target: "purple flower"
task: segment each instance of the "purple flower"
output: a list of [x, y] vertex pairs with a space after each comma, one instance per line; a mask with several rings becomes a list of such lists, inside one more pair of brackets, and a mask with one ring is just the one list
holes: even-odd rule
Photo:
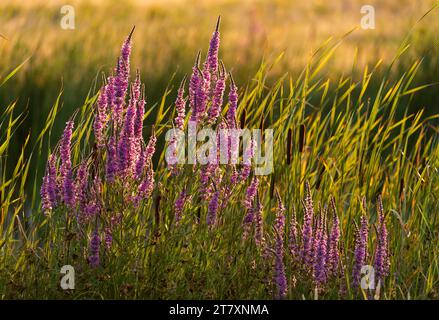
[[314, 279], [319, 289], [326, 281], [326, 268], [327, 246], [327, 238], [325, 222], [326, 218], [326, 207], [322, 213], [319, 220], [317, 229], [314, 241], [315, 246], [314, 247]]
[[135, 172], [135, 177], [138, 181], [139, 180], [142, 178], [144, 170], [144, 168], [146, 164], [146, 151], [143, 149], [142, 148], [138, 159], [136, 163]]
[[142, 138], [143, 126], [144, 108], [146, 103], [144, 99], [141, 99], [141, 100], [137, 102], [137, 106], [134, 124], [134, 135], [137, 140], [139, 140]]
[[331, 232], [329, 242], [329, 249], [328, 258], [329, 270], [332, 275], [334, 275], [337, 273], [339, 258], [339, 249], [340, 229], [340, 225], [336, 210], [334, 198], [331, 197], [331, 206], [333, 215], [333, 219]]
[[215, 123], [215, 122], [220, 114], [221, 112], [221, 108], [223, 101], [223, 93], [224, 95], [226, 77], [225, 76], [225, 71], [221, 71], [218, 81], [216, 83], [213, 96], [211, 109], [210, 107], [209, 112], [208, 121], [210, 124]]
[[71, 165], [71, 142], [73, 126], [73, 121], [68, 121], [66, 124], [61, 141], [60, 149], [61, 167], [60, 171], [61, 175], [62, 197], [63, 201], [68, 207], [73, 208], [74, 204], [74, 190]]
[[42, 199], [42, 208], [45, 213], [47, 213], [52, 210], [57, 206], [56, 180], [57, 177], [56, 162], [55, 156], [52, 153], [49, 157], [47, 164], [46, 173], [43, 178], [43, 182], [40, 190], [40, 194]]
[[367, 252], [368, 230], [368, 225], [366, 217], [363, 214], [361, 217], [361, 224], [360, 228], [357, 233], [354, 254], [354, 258], [355, 258], [352, 277], [353, 277], [353, 287], [357, 287], [360, 281], [361, 273], [361, 269], [365, 263], [367, 258]]
[[217, 72], [218, 66], [218, 54], [220, 42], [220, 34], [219, 30], [220, 22], [220, 17], [218, 17], [218, 18], [215, 31], [213, 33], [212, 37], [210, 41], [210, 46], [208, 51], [207, 60], [208, 65], [210, 73], [213, 75]]
[[210, 196], [212, 191], [211, 184], [213, 184], [209, 180], [209, 178], [213, 176], [215, 172], [218, 167], [216, 164], [207, 164], [200, 167], [200, 182], [199, 195], [200, 193], [202, 199], [208, 199]]
[[186, 75], [181, 83], [179, 88], [178, 90], [177, 97], [175, 102], [175, 106], [177, 114], [177, 115], [174, 120], [175, 126], [178, 129], [183, 130], [184, 128], [185, 112], [186, 103], [184, 99], [184, 87], [186, 79]]
[[90, 265], [94, 268], [99, 266], [100, 262], [99, 254], [100, 244], [100, 239], [99, 235], [97, 231], [94, 231], [91, 238], [90, 243], [90, 249], [89, 261]]
[[389, 272], [390, 266], [388, 251], [388, 238], [387, 240], [388, 234], [384, 214], [381, 196], [379, 196], [377, 200], [377, 209], [379, 217], [379, 222], [377, 240], [378, 243], [376, 249], [374, 262], [374, 266], [377, 278], [377, 280], [383, 280], [385, 276], [387, 276]]
[[61, 166], [60, 170], [61, 176], [61, 180], [64, 180], [66, 175], [70, 171], [71, 167], [71, 145], [72, 133], [74, 124], [73, 121], [68, 121], [64, 130], [60, 145], [60, 152]]
[[210, 86], [210, 74], [207, 72], [203, 73], [203, 72], [199, 70], [199, 83], [197, 88], [196, 88], [194, 101], [195, 107], [194, 109], [196, 110], [195, 114], [194, 121], [197, 122], [201, 121], [205, 115], [206, 108], [208, 95], [208, 91]]
[[141, 92], [141, 84], [140, 73], [138, 69], [136, 72], [136, 78], [133, 84], [132, 83], [133, 98], [136, 102], [139, 101], [140, 96]]
[[244, 201], [244, 205], [247, 210], [247, 213], [244, 219], [244, 228], [243, 237], [244, 241], [247, 237], [247, 236], [250, 231], [251, 224], [252, 224], [254, 220], [255, 210], [253, 204], [254, 199], [257, 193], [258, 184], [258, 180], [257, 176], [254, 176], [249, 186], [246, 191], [246, 196]]
[[71, 168], [66, 174], [64, 178], [63, 189], [63, 200], [66, 205], [70, 208], [73, 208], [75, 204], [74, 191], [74, 187], [72, 173]]
[[155, 148], [157, 140], [154, 131], [148, 142], [146, 149], [146, 154], [145, 158], [147, 163], [149, 163], [151, 160], [155, 152]]
[[212, 197], [209, 203], [208, 208], [207, 221], [207, 225], [212, 226], [216, 224], [217, 213], [219, 204], [219, 192], [218, 190], [214, 192]]
[[105, 89], [106, 97], [107, 113], [111, 113], [114, 111], [115, 97], [115, 93], [114, 86], [115, 78], [112, 76], [107, 78], [107, 84]]
[[229, 177], [229, 183], [225, 184], [223, 187], [223, 198], [221, 206], [222, 210], [223, 209], [227, 206], [229, 199], [231, 198], [234, 187], [237, 185], [238, 181], [238, 173], [235, 166], [230, 164], [229, 169], [230, 174]]
[[114, 103], [113, 118], [116, 125], [119, 125], [121, 121], [124, 105], [125, 97], [127, 92], [129, 80], [130, 66], [131, 43], [131, 39], [134, 27], [131, 32], [123, 44], [121, 50], [121, 54], [118, 60], [116, 71], [116, 75], [113, 82], [114, 90]]
[[138, 206], [141, 200], [147, 199], [151, 196], [154, 186], [154, 172], [152, 168], [151, 166], [147, 172], [146, 176], [142, 181], [138, 187], [137, 194], [133, 199], [133, 203], [135, 207], [139, 207]]
[[102, 207], [101, 204], [102, 199], [101, 194], [102, 194], [101, 181], [100, 177], [97, 173], [93, 180], [92, 186], [89, 198], [91, 198], [90, 199], [84, 211], [85, 215], [85, 220], [96, 217], [100, 212]]
[[108, 86], [104, 86], [101, 90], [97, 103], [97, 112], [95, 117], [94, 126], [94, 130], [96, 143], [99, 148], [103, 148], [105, 144], [104, 137], [104, 132], [107, 122], [107, 94], [106, 89], [107, 91]]
[[296, 212], [294, 206], [293, 206], [291, 218], [290, 222], [289, 243], [289, 250], [295, 262], [297, 260], [299, 253], [298, 239], [297, 228], [297, 223]]
[[257, 176], [254, 176], [249, 186], [246, 191], [246, 196], [244, 202], [245, 208], [247, 209], [251, 209], [253, 206], [253, 201], [256, 195], [258, 187], [258, 183], [259, 183]]
[[184, 207], [186, 200], [187, 200], [186, 189], [183, 189], [179, 196], [175, 202], [174, 208], [175, 216], [175, 222], [177, 225], [180, 221], [181, 220]]
[[287, 281], [285, 273], [284, 258], [284, 240], [285, 218], [284, 213], [285, 209], [283, 205], [282, 201], [278, 192], [276, 190], [277, 201], [278, 199], [278, 205], [276, 218], [275, 225], [276, 238], [275, 251], [275, 281], [277, 288], [276, 298], [281, 299], [285, 298], [287, 291]]
[[134, 160], [133, 144], [134, 134], [134, 127], [135, 107], [134, 102], [131, 100], [125, 116], [125, 120], [121, 138], [119, 142], [118, 149], [118, 170], [123, 176], [127, 176], [131, 172], [129, 172]]
[[80, 164], [80, 165], [77, 172], [75, 184], [75, 199], [81, 210], [83, 210], [86, 204], [88, 189], [87, 191], [88, 181], [88, 165], [86, 161], [85, 161]]
[[81, 223], [84, 223], [88, 221], [97, 216], [100, 210], [100, 206], [98, 204], [95, 199], [91, 199], [85, 206], [83, 212], [84, 214], [81, 216], [79, 216], [79, 219]]
[[304, 220], [302, 228], [302, 243], [301, 256], [302, 260], [308, 267], [312, 266], [312, 255], [313, 231], [312, 224], [314, 213], [313, 201], [312, 199], [309, 182], [307, 181], [305, 184], [306, 193], [304, 203], [303, 201], [304, 213]]
[[197, 90], [200, 85], [200, 79], [199, 64], [201, 53], [202, 52], [198, 52], [196, 60], [195, 63], [192, 69], [192, 74], [189, 85], [189, 101], [192, 113], [191, 116], [191, 121], [197, 121], [196, 97]]
[[42, 207], [43, 211], [45, 214], [49, 213], [52, 209], [53, 207], [48, 195], [47, 190], [48, 180], [48, 176], [47, 174], [43, 177], [43, 181], [40, 190], [40, 194], [42, 201]]
[[57, 199], [58, 197], [56, 189], [57, 172], [56, 163], [56, 159], [55, 155], [51, 154], [49, 157], [48, 164], [48, 172], [47, 170], [48, 178], [47, 191], [49, 199], [52, 205], [52, 207], [56, 207], [57, 203]]
[[232, 173], [230, 177], [230, 182], [232, 185], [232, 186], [237, 184], [238, 182], [238, 173], [235, 166], [232, 166]]
[[115, 177], [117, 171], [117, 167], [116, 146], [116, 142], [114, 136], [112, 136], [109, 141], [108, 144], [107, 152], [106, 165], [106, 181], [110, 183], [114, 183]]
[[125, 41], [122, 46], [121, 52], [121, 56], [125, 64], [129, 64], [129, 57], [131, 53], [131, 48], [132, 44], [131, 41], [132, 35], [135, 29], [135, 27], [133, 27], [133, 28]]

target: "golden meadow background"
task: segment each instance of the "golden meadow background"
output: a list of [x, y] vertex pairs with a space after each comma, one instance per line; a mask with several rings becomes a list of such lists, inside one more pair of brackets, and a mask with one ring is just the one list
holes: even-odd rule
[[[31, 1], [1, 0], [0, 5], [0, 76], [4, 76], [23, 61], [28, 60], [18, 74], [0, 89], [0, 106], [15, 100], [27, 115], [17, 134], [17, 148], [31, 130], [31, 141], [40, 129], [49, 110], [62, 89], [61, 101], [63, 106], [55, 132], [57, 138], [65, 121], [84, 100], [89, 91], [95, 92], [95, 80], [100, 81], [101, 72], [111, 72], [122, 42], [135, 24], [132, 69], [139, 68], [147, 86], [146, 91], [150, 107], [160, 100], [168, 85], [172, 89], [191, 67], [198, 50], [205, 52], [218, 15], [222, 15], [220, 55], [241, 86], [250, 81], [263, 61], [272, 62], [283, 53], [282, 59], [267, 73], [272, 80], [286, 73], [296, 75], [302, 71], [317, 49], [327, 41], [334, 43], [343, 39], [327, 67], [322, 71], [326, 77], [336, 79], [343, 74], [362, 75], [365, 65], [374, 66], [380, 59], [384, 70], [391, 64], [405, 39], [410, 45], [391, 70], [395, 77], [400, 76], [417, 60], [423, 59], [416, 84], [433, 83], [439, 74], [438, 51], [439, 10], [434, 10], [419, 21], [438, 1], [424, 0], [390, 0], [370, 1], [348, 0], [333, 1], [311, 0], [229, 0], [205, 1], [187, 0], [76, 1], [35, 0]], [[426, 115], [433, 114], [438, 107], [439, 96], [437, 85], [424, 89], [424, 94], [413, 103], [414, 110], [427, 106]], [[376, 30], [362, 30], [359, 26], [362, 15], [359, 9], [366, 4], [375, 6]], [[67, 3], [75, 8], [76, 30], [63, 30], [60, 26], [61, 17], [60, 8]], [[14, 152], [10, 151], [10, 161], [14, 160]], [[176, 93], [172, 90], [169, 99]]]

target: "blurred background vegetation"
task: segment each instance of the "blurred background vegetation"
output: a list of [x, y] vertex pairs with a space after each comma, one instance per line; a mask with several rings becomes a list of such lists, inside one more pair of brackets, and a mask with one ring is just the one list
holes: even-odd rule
[[[52, 136], [53, 143], [57, 140], [64, 125], [75, 109], [82, 105], [89, 91], [96, 93], [95, 81], [100, 81], [101, 72], [111, 73], [122, 42], [132, 27], [136, 26], [132, 64], [132, 68], [138, 68], [147, 86], [146, 90], [149, 106], [159, 102], [168, 85], [174, 89], [169, 96], [171, 100], [179, 80], [190, 70], [198, 50], [205, 52], [218, 15], [222, 15], [221, 38], [221, 55], [226, 66], [232, 70], [238, 84], [242, 86], [251, 80], [263, 61], [275, 61], [283, 52], [283, 58], [269, 71], [269, 78], [273, 80], [286, 73], [297, 76], [311, 59], [312, 53], [330, 38], [343, 40], [324, 72], [327, 78], [337, 79], [344, 74], [361, 77], [365, 66], [373, 67], [381, 59], [382, 73], [387, 72], [405, 39], [410, 44], [403, 56], [392, 67], [389, 78], [399, 78], [416, 60], [423, 60], [414, 83], [420, 85], [436, 82], [439, 74], [439, 38], [439, 10], [433, 10], [427, 17], [418, 21], [438, 1], [420, 0], [380, 0], [366, 2], [375, 7], [376, 30], [362, 30], [359, 26], [362, 15], [360, 9], [365, 1], [353, 0], [328, 1], [320, 0], [223, 0], [209, 1], [185, 0], [89, 1], [71, 0], [67, 3], [75, 8], [76, 30], [63, 30], [60, 26], [61, 15], [60, 10], [66, 1], [44, 0], [21, 1], [1, 0], [0, 5], [0, 77], [6, 75], [18, 65], [29, 58], [19, 73], [0, 89], [0, 105], [4, 106], [16, 99], [19, 106], [27, 115], [15, 136], [16, 140], [7, 158], [13, 163], [18, 156], [21, 145], [31, 131], [30, 143], [35, 140], [61, 90], [62, 109]], [[409, 113], [425, 108], [425, 117], [438, 112], [439, 92], [437, 84], [426, 88], [411, 101]]]

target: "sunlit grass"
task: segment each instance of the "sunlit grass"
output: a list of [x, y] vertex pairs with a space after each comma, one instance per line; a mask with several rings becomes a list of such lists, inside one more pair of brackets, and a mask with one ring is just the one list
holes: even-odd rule
[[[294, 207], [302, 221], [301, 200], [304, 196], [304, 182], [310, 181], [315, 203], [327, 203], [330, 195], [334, 196], [342, 227], [343, 257], [352, 257], [355, 227], [361, 213], [361, 197], [367, 198], [366, 215], [371, 223], [376, 221], [375, 201], [378, 195], [382, 195], [389, 232], [391, 259], [391, 272], [381, 290], [381, 299], [437, 299], [438, 276], [439, 148], [437, 128], [431, 124], [439, 115], [423, 116], [423, 109], [413, 114], [397, 110], [408, 110], [417, 95], [421, 95], [426, 88], [425, 83], [415, 84], [416, 73], [423, 70], [422, 61], [416, 61], [398, 78], [391, 77], [391, 72], [380, 63], [364, 68], [360, 78], [347, 73], [335, 79], [325, 75], [328, 65], [337, 54], [338, 42], [328, 42], [315, 52], [302, 72], [295, 77], [285, 73], [272, 83], [266, 79], [274, 65], [264, 63], [248, 83], [240, 88], [238, 118], [246, 128], [272, 128], [274, 132], [274, 173], [261, 177], [259, 195], [263, 205], [267, 239], [274, 237], [272, 227], [276, 202], [274, 191], [278, 189], [285, 203], [287, 222]], [[157, 185], [153, 195], [136, 214], [128, 215], [115, 238], [112, 250], [102, 252], [102, 265], [94, 270], [87, 264], [87, 239], [77, 240], [72, 222], [66, 221], [66, 211], [61, 207], [45, 217], [39, 208], [40, 173], [28, 180], [30, 163], [43, 163], [59, 137], [51, 134], [54, 125], [59, 119], [61, 95], [44, 121], [40, 132], [32, 132], [36, 144], [23, 143], [30, 157], [21, 152], [15, 167], [7, 168], [5, 160], [14, 134], [26, 115], [16, 111], [14, 102], [2, 107], [0, 145], [1, 193], [0, 256], [0, 294], [2, 298], [240, 298], [244, 299], [273, 298], [272, 288], [265, 283], [272, 271], [263, 267], [263, 261], [254, 242], [242, 242], [242, 223], [245, 213], [242, 206], [245, 185], [236, 190], [229, 206], [220, 213], [220, 223], [212, 231], [203, 223], [195, 224], [198, 213], [204, 222], [208, 204], [198, 201], [190, 204], [178, 229], [174, 223], [173, 202], [190, 177], [171, 178], [166, 168], [163, 145], [159, 144], [155, 160], [155, 177]], [[92, 150], [92, 117], [96, 98], [93, 88], [82, 106], [76, 112], [72, 157], [75, 161]], [[153, 124], [160, 142], [167, 129], [172, 127], [174, 107], [170, 94], [177, 86], [166, 89], [163, 98], [150, 102], [145, 124], [150, 128]], [[290, 285], [287, 297], [293, 299], [313, 299], [315, 294], [307, 282], [291, 285], [296, 275], [288, 254], [286, 254], [287, 279]], [[61, 265], [72, 264], [76, 271], [76, 290], [63, 292], [59, 286]], [[346, 260], [348, 270], [341, 282], [347, 284], [348, 292], [343, 298], [365, 298], [363, 294], [349, 286], [352, 261]], [[338, 284], [334, 284], [318, 298], [338, 298]], [[199, 180], [191, 180], [189, 192], [196, 195]], [[370, 246], [375, 242], [375, 232], [371, 230]], [[32, 193], [25, 190], [25, 185], [32, 186]]]

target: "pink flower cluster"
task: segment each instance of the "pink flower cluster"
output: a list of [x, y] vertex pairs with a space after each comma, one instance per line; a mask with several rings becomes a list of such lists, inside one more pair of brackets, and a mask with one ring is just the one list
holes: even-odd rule
[[[155, 152], [156, 138], [154, 132], [146, 145], [143, 136], [143, 128], [145, 101], [144, 90], [138, 72], [134, 82], [130, 83], [130, 59], [132, 40], [132, 31], [122, 45], [121, 54], [114, 72], [100, 90], [96, 105], [93, 128], [95, 140], [95, 147], [90, 155], [78, 160], [77, 165], [72, 165], [72, 138], [74, 134], [74, 120], [68, 121], [59, 145], [59, 156], [56, 151], [50, 155], [41, 188], [42, 208], [46, 214], [55, 213], [58, 207], [66, 208], [81, 226], [93, 225], [89, 248], [90, 256], [89, 261], [92, 266], [99, 266], [100, 239], [105, 239], [106, 246], [110, 248], [112, 241], [112, 229], [120, 219], [120, 213], [115, 213], [105, 206], [112, 195], [119, 195], [125, 206], [138, 207], [141, 202], [150, 198], [154, 188], [154, 175], [152, 159]], [[106, 193], [101, 189], [104, 182], [107, 186]]]

